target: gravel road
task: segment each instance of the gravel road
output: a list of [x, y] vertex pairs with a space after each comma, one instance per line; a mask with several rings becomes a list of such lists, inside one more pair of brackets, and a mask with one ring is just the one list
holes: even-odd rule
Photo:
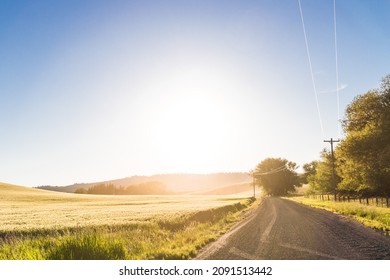
[[284, 199], [272, 197], [267, 197], [257, 209], [246, 219], [234, 227], [230, 231], [213, 243], [202, 250], [195, 259], [219, 259], [228, 260], [265, 259], [270, 260], [285, 259], [290, 260], [301, 259], [305, 260], [318, 259], [360, 259], [364, 260], [373, 259], [390, 259], [390, 238], [345, 217], [323, 210], [312, 208]]

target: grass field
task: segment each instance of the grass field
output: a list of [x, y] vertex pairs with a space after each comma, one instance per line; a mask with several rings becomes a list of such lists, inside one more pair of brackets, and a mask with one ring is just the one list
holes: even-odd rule
[[375, 229], [380, 230], [388, 234], [390, 231], [390, 208], [377, 207], [372, 205], [363, 205], [357, 202], [342, 202], [326, 201], [313, 199], [302, 197], [290, 197], [289, 199], [309, 206], [323, 209], [337, 213], [343, 214], [353, 218], [367, 226]]
[[0, 259], [187, 259], [193, 257], [199, 248], [218, 237], [240, 218], [242, 211], [249, 208], [253, 201], [243, 195], [215, 196], [114, 196], [67, 194], [27, 188], [0, 183]]

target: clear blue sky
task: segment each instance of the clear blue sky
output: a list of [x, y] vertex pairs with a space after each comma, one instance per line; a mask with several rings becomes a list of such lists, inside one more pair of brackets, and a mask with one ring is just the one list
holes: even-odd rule
[[[325, 147], [324, 138], [339, 138], [337, 112], [333, 9], [333, 0], [301, 0], [302, 8], [324, 130], [321, 130], [308, 62], [298, 2], [293, 0], [219, 1], [38, 1], [1, 0], [0, 8], [0, 181], [28, 186], [61, 185], [159, 173], [206, 173], [230, 171], [248, 171], [266, 157], [282, 157], [301, 164], [317, 159], [321, 150]], [[344, 113], [345, 106], [356, 96], [379, 86], [382, 77], [390, 73], [390, 1], [336, 0], [340, 112]]]

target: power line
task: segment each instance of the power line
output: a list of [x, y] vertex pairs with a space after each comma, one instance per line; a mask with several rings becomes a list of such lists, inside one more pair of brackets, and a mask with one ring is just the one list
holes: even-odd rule
[[286, 167], [288, 166], [284, 165], [282, 166], [281, 166], [272, 170], [265, 172], [262, 173], [258, 172], [254, 172], [253, 175], [255, 176], [259, 176], [268, 175], [280, 172], [288, 168]]
[[322, 134], [323, 138], [324, 136], [324, 131], [321, 114], [320, 111], [319, 103], [318, 99], [318, 95], [315, 82], [312, 66], [311, 60], [308, 43], [305, 26], [301, 3], [300, 0], [298, 0], [299, 7], [302, 24], [305, 42], [308, 59], [311, 76], [314, 94], [315, 97], [317, 110]]

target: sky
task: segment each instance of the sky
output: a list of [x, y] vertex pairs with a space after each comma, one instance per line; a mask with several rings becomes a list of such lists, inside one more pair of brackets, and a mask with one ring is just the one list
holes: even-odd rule
[[24, 186], [57, 185], [103, 181], [137, 175], [178, 173], [248, 172], [266, 157], [282, 157], [301, 165], [318, 159], [322, 149], [330, 145], [322, 140], [343, 137], [339, 119], [343, 118], [346, 107], [355, 97], [379, 86], [382, 78], [390, 72], [390, 1], [336, 0], [336, 49], [333, 0], [300, 0], [309, 55], [306, 48], [304, 32], [298, 0], [189, 1], [98, 1], [41, 1], [1, 0], [0, 7], [0, 181]]

